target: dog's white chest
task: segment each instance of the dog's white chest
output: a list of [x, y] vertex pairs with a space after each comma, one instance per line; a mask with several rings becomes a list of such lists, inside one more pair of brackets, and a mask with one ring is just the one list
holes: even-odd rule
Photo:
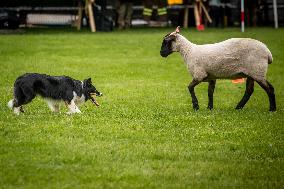
[[83, 93], [82, 96], [78, 96], [76, 92], [73, 91], [73, 95], [74, 95], [73, 99], [76, 104], [81, 104], [85, 102], [85, 96]]

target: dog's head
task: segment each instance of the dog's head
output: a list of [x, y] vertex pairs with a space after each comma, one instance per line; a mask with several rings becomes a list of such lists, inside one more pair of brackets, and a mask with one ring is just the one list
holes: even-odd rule
[[175, 31], [166, 35], [163, 39], [162, 45], [161, 47], [160, 54], [162, 57], [166, 57], [172, 53], [176, 51], [177, 51], [176, 44], [177, 33], [178, 35], [179, 33], [179, 29], [180, 27], [178, 26]]
[[98, 96], [99, 97], [103, 95], [102, 93], [98, 91], [94, 85], [92, 83], [91, 78], [90, 78], [83, 80], [83, 92], [87, 101], [89, 99], [97, 106], [99, 106], [98, 102], [96, 101], [95, 96]]

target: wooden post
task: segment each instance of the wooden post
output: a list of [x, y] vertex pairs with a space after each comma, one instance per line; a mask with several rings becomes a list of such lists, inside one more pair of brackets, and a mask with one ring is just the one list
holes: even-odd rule
[[277, 1], [275, 0], [273, 0], [273, 4], [274, 18], [275, 27], [277, 30], [278, 26], [278, 20], [277, 5]]
[[188, 13], [189, 9], [188, 5], [185, 5], [184, 14], [184, 21], [183, 26], [184, 28], [188, 28]]
[[241, 0], [241, 31], [244, 32], [245, 31], [244, 20], [244, 0]]
[[197, 5], [197, 2], [195, 2], [194, 7], [194, 13], [196, 26], [199, 26], [201, 24], [200, 21], [199, 10], [197, 9], [199, 9]]
[[82, 20], [82, 13], [83, 9], [82, 11], [83, 7], [82, 9], [82, 4], [81, 0], [79, 0], [78, 9], [78, 17], [76, 25], [77, 23], [77, 30], [81, 30], [81, 28], [82, 22], [81, 24]]
[[94, 0], [86, 0], [86, 3], [88, 8], [88, 12], [89, 22], [91, 29], [92, 32], [96, 32], [96, 30], [94, 16], [92, 6], [92, 2], [93, 4]]
[[208, 13], [208, 12], [202, 1], [200, 1], [200, 4], [203, 10], [205, 15], [210, 23], [212, 23], [212, 20]]

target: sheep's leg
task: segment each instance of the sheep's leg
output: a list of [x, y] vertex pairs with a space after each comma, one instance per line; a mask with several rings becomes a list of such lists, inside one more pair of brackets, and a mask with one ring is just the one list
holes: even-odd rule
[[250, 97], [254, 91], [254, 79], [250, 77], [248, 77], [246, 83], [246, 90], [244, 95], [240, 102], [238, 104], [236, 108], [237, 109], [242, 109], [248, 101], [250, 98]]
[[188, 89], [191, 95], [192, 99], [193, 108], [194, 110], [198, 110], [199, 108], [198, 101], [194, 91], [194, 87], [200, 83], [202, 81], [192, 80], [193, 81], [189, 84]]
[[211, 80], [209, 81], [208, 90], [208, 97], [209, 101], [208, 102], [208, 106], [207, 108], [211, 110], [213, 107], [213, 95], [216, 83], [216, 80]]
[[263, 80], [256, 80], [259, 85], [265, 90], [269, 98], [270, 106], [269, 112], [270, 111], [276, 111], [276, 103], [274, 89], [272, 85], [266, 80], [265, 79]]

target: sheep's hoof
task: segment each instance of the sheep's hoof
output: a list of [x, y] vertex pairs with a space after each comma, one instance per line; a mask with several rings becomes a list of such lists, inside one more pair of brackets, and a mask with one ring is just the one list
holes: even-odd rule
[[268, 110], [272, 112], [276, 111], [276, 107], [273, 107]]
[[208, 106], [207, 109], [212, 110], [214, 108], [212, 106]]
[[238, 106], [234, 109], [239, 110], [243, 109], [243, 106]]
[[193, 109], [196, 111], [199, 110], [199, 105], [195, 105], [194, 107], [193, 105]]

